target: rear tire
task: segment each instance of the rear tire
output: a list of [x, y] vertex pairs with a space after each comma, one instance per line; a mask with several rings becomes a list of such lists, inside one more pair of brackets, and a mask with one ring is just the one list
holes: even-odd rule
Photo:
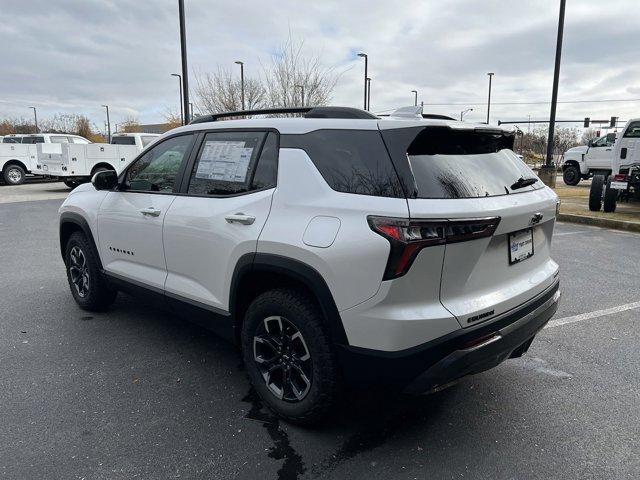
[[599, 211], [602, 206], [603, 192], [605, 177], [602, 175], [595, 175], [593, 178], [590, 190], [589, 199], [589, 211]]
[[244, 362], [252, 385], [265, 404], [279, 416], [289, 421], [306, 425], [314, 425], [326, 416], [338, 400], [341, 389], [340, 373], [330, 338], [324, 326], [322, 314], [314, 298], [304, 291], [290, 288], [279, 288], [265, 292], [253, 300], [245, 315], [241, 339]]
[[564, 169], [563, 174], [563, 180], [566, 185], [573, 186], [578, 185], [581, 179], [581, 174], [578, 168], [574, 165], [570, 165]]
[[117, 295], [117, 290], [110, 287], [100, 270], [98, 255], [93, 246], [82, 232], [75, 232], [70, 237], [65, 248], [65, 263], [69, 285], [73, 296], [76, 302], [82, 309], [90, 311], [100, 311], [105, 309], [113, 303]]
[[616, 208], [618, 195], [618, 191], [610, 187], [611, 181], [611, 177], [609, 177], [607, 181], [604, 195], [603, 208], [604, 212], [611, 213], [615, 212]]
[[26, 175], [25, 170], [19, 165], [12, 164], [5, 167], [3, 171], [3, 176], [4, 180], [7, 185], [19, 185], [24, 183]]

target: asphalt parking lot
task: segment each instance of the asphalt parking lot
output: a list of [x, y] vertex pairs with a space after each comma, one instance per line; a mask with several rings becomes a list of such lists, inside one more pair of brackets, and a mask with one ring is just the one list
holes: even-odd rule
[[[211, 333], [122, 294], [107, 313], [90, 314], [77, 308], [69, 292], [58, 245], [57, 212], [61, 199], [0, 203], [0, 285], [0, 479], [64, 478], [69, 479], [167, 478], [247, 479], [362, 478], [374, 479], [455, 478], [502, 479], [637, 479], [640, 466], [640, 335], [637, 324], [640, 317], [640, 235], [559, 223], [554, 241], [554, 256], [562, 268], [562, 303], [553, 323], [540, 333], [525, 358], [509, 361], [491, 371], [462, 380], [457, 386], [429, 396], [409, 397], [367, 393], [352, 396], [331, 422], [313, 431], [289, 425], [271, 416], [252, 395], [236, 350]], [[58, 190], [61, 184], [43, 184], [43, 188]]]

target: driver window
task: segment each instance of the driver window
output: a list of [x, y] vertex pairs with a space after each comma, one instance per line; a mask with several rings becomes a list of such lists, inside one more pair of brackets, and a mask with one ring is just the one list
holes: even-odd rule
[[176, 178], [182, 162], [193, 140], [193, 135], [189, 134], [175, 137], [166, 140], [150, 149], [131, 166], [127, 172], [125, 181], [128, 191], [172, 192], [175, 184]]

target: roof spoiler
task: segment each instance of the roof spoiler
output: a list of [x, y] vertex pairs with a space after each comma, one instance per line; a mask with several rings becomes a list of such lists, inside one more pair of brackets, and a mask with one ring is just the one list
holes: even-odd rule
[[322, 118], [345, 119], [377, 119], [378, 117], [370, 112], [355, 108], [349, 107], [314, 106], [316, 107], [290, 107], [248, 110], [234, 111], [211, 114], [200, 116], [191, 121], [190, 124], [196, 124], [217, 121], [221, 119], [254, 115], [300, 114], [304, 114], [304, 118]]

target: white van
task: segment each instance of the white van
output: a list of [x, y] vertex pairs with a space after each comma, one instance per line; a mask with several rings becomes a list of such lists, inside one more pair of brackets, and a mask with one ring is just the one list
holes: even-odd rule
[[60, 145], [64, 144], [85, 145], [92, 143], [85, 138], [77, 135], [48, 133], [39, 133], [37, 134], [14, 134], [3, 137], [0, 147], [0, 169], [3, 178], [6, 184], [15, 185], [23, 183], [27, 173], [39, 174], [37, 166], [37, 144], [44, 144], [49, 145], [53, 144]]
[[111, 144], [96, 143], [89, 145], [59, 144], [42, 144], [37, 146], [38, 165], [35, 173], [55, 177], [64, 182], [68, 187], [73, 188], [82, 183], [90, 180], [93, 175], [100, 171], [113, 170], [119, 173], [147, 146], [160, 136], [159, 134], [137, 133], [122, 133], [112, 135]]

